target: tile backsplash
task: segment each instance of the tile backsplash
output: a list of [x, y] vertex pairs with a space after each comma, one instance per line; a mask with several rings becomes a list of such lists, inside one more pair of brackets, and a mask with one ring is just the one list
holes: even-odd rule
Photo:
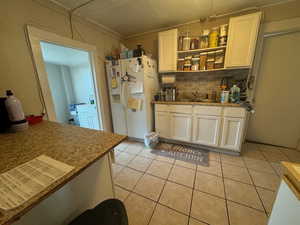
[[218, 91], [221, 83], [222, 78], [227, 77], [229, 86], [236, 84], [242, 88], [239, 82], [242, 80], [246, 80], [248, 75], [249, 71], [248, 69], [234, 69], [236, 70], [216, 71], [211, 72], [191, 73], [176, 73], [176, 81], [175, 85], [178, 91], [177, 100], [188, 99], [193, 99], [193, 92], [197, 92], [200, 93], [201, 97], [205, 98], [206, 94], [211, 93], [211, 91]]

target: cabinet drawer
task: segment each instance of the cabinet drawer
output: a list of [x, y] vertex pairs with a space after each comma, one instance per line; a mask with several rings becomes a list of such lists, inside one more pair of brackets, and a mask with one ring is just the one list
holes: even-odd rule
[[155, 107], [155, 111], [158, 112], [169, 112], [169, 105], [163, 104], [156, 104]]
[[194, 114], [208, 115], [215, 116], [221, 116], [222, 112], [222, 107], [208, 106], [195, 106], [194, 109]]
[[169, 111], [172, 112], [179, 113], [188, 114], [192, 114], [192, 109], [193, 109], [191, 105], [170, 105]]
[[224, 110], [224, 116], [227, 117], [233, 117], [244, 118], [246, 115], [246, 110], [243, 108], [242, 108], [226, 107]]

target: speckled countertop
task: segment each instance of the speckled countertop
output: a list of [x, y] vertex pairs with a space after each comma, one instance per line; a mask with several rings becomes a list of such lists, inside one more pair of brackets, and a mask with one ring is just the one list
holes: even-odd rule
[[68, 125], [61, 124], [53, 122], [44, 121], [38, 124], [30, 126], [28, 130], [17, 133], [12, 133], [0, 134], [0, 173], [5, 172], [19, 165], [31, 160], [40, 155], [44, 154], [55, 159], [75, 167], [74, 170], [50, 186], [42, 192], [21, 206], [15, 209], [7, 211], [0, 210], [0, 224], [10, 224], [28, 211], [35, 205], [65, 184], [94, 162], [100, 158], [121, 142], [126, 139], [126, 136], [119, 135], [107, 132], [99, 131]]
[[283, 169], [283, 178], [287, 184], [294, 193], [295, 195], [298, 199], [300, 202], [300, 165], [299, 163], [285, 162], [281, 162]]
[[152, 101], [153, 104], [161, 104], [178, 105], [196, 105], [211, 106], [215, 106], [238, 107], [243, 107], [239, 104], [231, 103], [215, 103], [203, 102], [199, 102], [183, 101]]

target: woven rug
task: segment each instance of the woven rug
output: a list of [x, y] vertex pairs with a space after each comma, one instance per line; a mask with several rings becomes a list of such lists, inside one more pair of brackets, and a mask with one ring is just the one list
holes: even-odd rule
[[192, 147], [183, 145], [166, 143], [160, 142], [157, 146], [153, 148], [151, 152], [158, 155], [168, 157], [187, 162], [193, 163], [199, 165], [205, 166], [209, 166], [209, 151], [199, 148]]

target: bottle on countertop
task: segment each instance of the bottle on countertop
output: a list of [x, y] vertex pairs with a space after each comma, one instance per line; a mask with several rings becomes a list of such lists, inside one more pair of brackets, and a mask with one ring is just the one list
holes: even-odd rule
[[238, 103], [240, 100], [240, 88], [236, 86], [238, 85], [233, 85], [233, 87], [231, 87], [230, 92], [230, 99], [232, 103]]
[[19, 99], [14, 96], [12, 91], [11, 90], [7, 90], [6, 93], [7, 97], [5, 101], [5, 106], [8, 113], [8, 116], [11, 123], [11, 130], [15, 132], [24, 130], [28, 128], [28, 123], [25, 117], [21, 103]]

